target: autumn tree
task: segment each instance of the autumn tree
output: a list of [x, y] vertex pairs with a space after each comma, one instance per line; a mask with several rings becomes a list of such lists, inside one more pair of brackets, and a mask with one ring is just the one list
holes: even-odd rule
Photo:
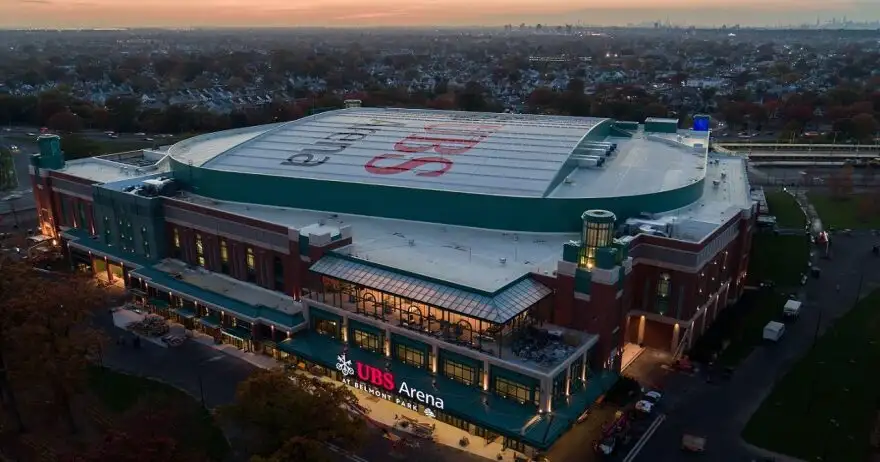
[[878, 128], [877, 122], [873, 115], [868, 113], [862, 113], [854, 116], [852, 119], [852, 131], [853, 137], [860, 141], [869, 140], [874, 136]]
[[875, 198], [868, 194], [863, 194], [858, 197], [857, 209], [858, 219], [862, 222], [869, 222], [877, 213], [877, 203], [875, 202]]
[[193, 422], [197, 417], [187, 412], [194, 407], [179, 406], [169, 400], [161, 401], [151, 397], [142, 401], [112, 426], [96, 444], [92, 444], [85, 453], [70, 456], [71, 462], [206, 462], [212, 459], [208, 455], [192, 447], [207, 440], [206, 435], [198, 434], [200, 428], [184, 427], [188, 423]]
[[104, 306], [105, 299], [103, 291], [97, 287], [93, 279], [80, 275], [54, 275], [50, 277], [38, 272], [24, 262], [5, 260], [0, 269], [0, 386], [3, 390], [8, 411], [21, 423], [14, 392], [23, 389], [31, 392], [43, 390], [47, 391], [56, 415], [61, 417], [71, 432], [77, 431], [72, 405], [73, 397], [85, 384], [88, 365], [98, 354], [103, 337], [87, 323], [93, 313]]
[[219, 415], [240, 427], [244, 434], [251, 453], [255, 455], [253, 461], [268, 462], [299, 460], [314, 462], [333, 461], [335, 456], [326, 447], [325, 443], [330, 442], [346, 450], [355, 450], [362, 444], [366, 436], [366, 424], [356, 396], [346, 387], [314, 378], [297, 375], [290, 377], [282, 370], [258, 372], [238, 386], [234, 403], [220, 409]]
[[49, 118], [47, 122], [48, 127], [54, 130], [66, 132], [73, 132], [80, 131], [83, 127], [83, 120], [77, 115], [69, 111], [64, 111], [56, 113]]

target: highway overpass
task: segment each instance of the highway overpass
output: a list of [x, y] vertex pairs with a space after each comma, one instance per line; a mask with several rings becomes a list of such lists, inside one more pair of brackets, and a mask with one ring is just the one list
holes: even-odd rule
[[746, 156], [753, 165], [766, 164], [785, 166], [830, 165], [843, 165], [848, 162], [858, 166], [878, 163], [874, 160], [880, 158], [880, 145], [822, 144], [789, 144], [767, 143], [716, 143], [711, 146], [716, 151], [736, 155]]

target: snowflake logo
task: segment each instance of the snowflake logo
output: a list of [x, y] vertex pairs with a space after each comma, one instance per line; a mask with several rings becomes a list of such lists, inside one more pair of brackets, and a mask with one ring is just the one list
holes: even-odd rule
[[342, 354], [337, 356], [337, 360], [336, 369], [341, 372], [343, 376], [350, 376], [354, 374], [354, 370], [352, 366], [352, 361], [347, 359], [346, 355]]
[[429, 408], [425, 408], [424, 411], [424, 415], [430, 418], [436, 418], [436, 416], [434, 412]]

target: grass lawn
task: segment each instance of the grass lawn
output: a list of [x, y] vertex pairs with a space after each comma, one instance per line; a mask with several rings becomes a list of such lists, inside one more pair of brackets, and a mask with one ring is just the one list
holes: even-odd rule
[[89, 370], [89, 388], [109, 411], [121, 414], [131, 409], [144, 399], [153, 399], [157, 402], [179, 409], [183, 406], [191, 407], [192, 413], [181, 414], [194, 416], [193, 421], [183, 426], [191, 429], [186, 440], [180, 442], [195, 449], [201, 449], [213, 460], [223, 460], [229, 452], [229, 445], [221, 430], [215, 423], [211, 414], [189, 395], [167, 384], [144, 378], [120, 373], [107, 369], [95, 367]]
[[833, 326], [817, 343], [815, 347], [778, 382], [771, 393], [751, 419], [743, 432], [743, 437], [751, 444], [808, 461], [818, 460], [848, 462], [867, 461], [870, 453], [870, 438], [880, 405], [880, 332], [880, 291], [875, 291]]
[[800, 229], [804, 227], [807, 220], [804, 213], [792, 195], [783, 191], [767, 191], [765, 196], [770, 214], [776, 217], [778, 227], [783, 228], [795, 228]]
[[729, 346], [719, 355], [718, 362], [724, 366], [736, 366], [748, 356], [763, 340], [763, 329], [768, 322], [781, 319], [784, 305], [788, 297], [780, 293], [767, 290], [744, 295], [738, 306], [729, 308], [742, 310], [741, 315], [732, 320], [729, 327], [728, 336]]
[[770, 321], [780, 318], [783, 306], [791, 289], [800, 285], [802, 274], [806, 272], [810, 245], [806, 235], [777, 235], [769, 233], [758, 233], [753, 236], [753, 244], [748, 277], [749, 285], [758, 286], [761, 281], [770, 280], [776, 283], [774, 291], [769, 289], [745, 292], [739, 302], [721, 312], [708, 330], [698, 341], [689, 355], [697, 361], [708, 361], [713, 353], [719, 352], [718, 363], [724, 366], [735, 366], [745, 359], [762, 340], [764, 326]]
[[779, 287], [791, 287], [800, 285], [801, 275], [808, 271], [809, 251], [810, 244], [807, 235], [776, 235], [768, 233], [755, 233], [753, 238], [748, 277], [749, 285], [757, 285], [760, 281], [771, 280]]
[[[820, 194], [810, 193], [808, 197], [822, 221], [825, 228], [833, 227], [837, 229], [876, 229], [880, 228], [880, 214], [875, 213], [873, 216], [865, 216], [859, 212], [859, 203], [862, 195], [857, 194], [841, 199], [834, 198], [827, 194]], [[875, 196], [874, 200], [879, 200]]]

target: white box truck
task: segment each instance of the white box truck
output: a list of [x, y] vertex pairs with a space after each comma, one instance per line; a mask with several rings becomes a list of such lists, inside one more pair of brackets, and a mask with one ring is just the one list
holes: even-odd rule
[[785, 325], [782, 323], [774, 321], [770, 321], [764, 328], [763, 333], [763, 339], [768, 340], [773, 342], [777, 342], [783, 335], [785, 331]]

